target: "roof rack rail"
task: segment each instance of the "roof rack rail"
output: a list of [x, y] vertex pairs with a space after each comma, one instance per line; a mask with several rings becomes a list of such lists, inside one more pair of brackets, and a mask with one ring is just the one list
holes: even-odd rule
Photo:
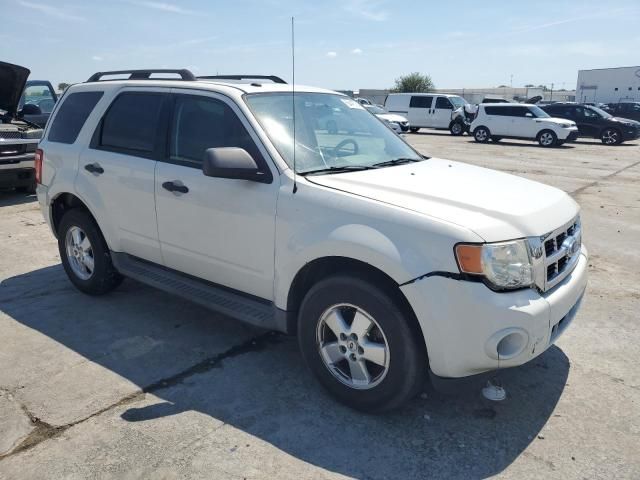
[[[179, 75], [183, 81], [195, 81], [197, 79], [193, 73], [187, 69], [145, 69], [141, 70], [123, 70], [117, 71], [95, 72], [86, 82], [98, 82], [103, 76], [112, 75], [124, 75], [129, 74], [128, 80], [149, 80], [152, 74], [170, 73]], [[161, 79], [164, 80], [176, 80], [174, 79]], [[162, 80], [155, 78], [151, 80]]]
[[288, 83], [278, 76], [272, 75], [213, 75], [209, 76], [198, 76], [197, 79], [216, 80], [248, 80], [252, 79], [261, 80], [269, 80], [275, 83], [282, 84], [286, 84]]

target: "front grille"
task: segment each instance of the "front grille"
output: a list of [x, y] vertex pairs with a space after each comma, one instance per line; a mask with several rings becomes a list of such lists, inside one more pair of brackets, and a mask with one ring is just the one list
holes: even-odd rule
[[3, 139], [21, 139], [23, 134], [19, 131], [0, 131], [0, 138]]
[[573, 268], [576, 264], [579, 256], [581, 244], [581, 231], [579, 218], [576, 218], [567, 225], [551, 233], [544, 242], [545, 260], [545, 290], [552, 288], [570, 273]]
[[21, 155], [26, 152], [26, 144], [20, 144], [18, 145], [0, 145], [0, 158], [10, 156]]

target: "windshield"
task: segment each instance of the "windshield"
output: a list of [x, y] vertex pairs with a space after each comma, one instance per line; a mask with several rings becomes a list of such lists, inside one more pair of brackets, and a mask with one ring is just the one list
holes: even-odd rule
[[386, 114], [387, 112], [383, 109], [379, 107], [375, 106], [366, 106], [365, 109], [366, 107], [368, 111], [374, 114]]
[[[418, 161], [424, 159], [382, 122], [372, 115], [356, 101], [348, 97], [335, 94], [309, 93], [295, 93], [295, 143], [296, 173], [307, 173], [329, 169], [352, 168], [375, 168], [376, 164], [395, 161], [400, 159]], [[294, 132], [292, 93], [260, 93], [246, 95], [245, 99], [254, 114], [287, 164], [293, 168], [293, 138]]]
[[603, 118], [610, 118], [613, 116], [612, 115], [601, 109], [597, 107], [591, 106], [587, 106], [586, 109], [596, 112], [597, 114]]
[[449, 97], [449, 99], [454, 106], [455, 109], [462, 107], [464, 107], [467, 103], [464, 98], [455, 96], [451, 96], [453, 97]]
[[55, 104], [55, 100], [48, 85], [34, 81], [32, 84], [27, 85], [21, 97], [18, 110], [23, 109], [24, 105], [31, 104], [38, 106], [43, 113], [51, 113]]
[[540, 118], [548, 118], [551, 116], [548, 114], [538, 106], [528, 106], [529, 110], [533, 113], [535, 117]]

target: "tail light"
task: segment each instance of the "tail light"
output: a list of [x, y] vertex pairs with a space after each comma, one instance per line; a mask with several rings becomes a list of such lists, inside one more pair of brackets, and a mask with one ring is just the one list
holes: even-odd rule
[[35, 179], [38, 184], [42, 184], [42, 169], [44, 157], [44, 153], [42, 149], [36, 149], [34, 160], [35, 172]]

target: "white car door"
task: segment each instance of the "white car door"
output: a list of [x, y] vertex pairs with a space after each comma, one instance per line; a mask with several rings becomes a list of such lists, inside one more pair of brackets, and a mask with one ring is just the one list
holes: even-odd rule
[[449, 128], [451, 120], [451, 116], [453, 111], [453, 105], [450, 100], [446, 97], [442, 96], [437, 96], [434, 107], [432, 110], [431, 123], [432, 128]]
[[518, 137], [531, 139], [536, 137], [539, 129], [540, 131], [540, 126], [536, 121], [534, 114], [525, 106], [512, 106], [507, 107], [510, 111], [513, 135]]
[[119, 251], [158, 263], [162, 262], [156, 222], [154, 179], [156, 163], [162, 143], [162, 118], [168, 106], [169, 89], [144, 89], [127, 88], [119, 92], [100, 121], [89, 147], [83, 150], [80, 157], [76, 188], [92, 209], [111, 226], [111, 234], [118, 237], [113, 239]]
[[504, 107], [496, 106], [481, 106], [480, 108], [484, 109], [485, 113], [485, 117], [484, 121], [478, 120], [478, 124], [486, 124], [486, 126], [490, 131], [492, 135], [499, 136], [506, 136], [513, 135], [512, 131], [511, 118]]
[[410, 98], [408, 119], [412, 127], [431, 127], [431, 121], [433, 101], [433, 97], [424, 95], [414, 95]]
[[[155, 186], [159, 236], [165, 265], [170, 268], [266, 299], [273, 299], [275, 214], [280, 179], [265, 150], [259, 144], [259, 140], [236, 105], [226, 97], [213, 93], [175, 91], [172, 119], [169, 126], [169, 140], [165, 161], [158, 161]], [[216, 147], [240, 147], [248, 151], [270, 179], [270, 183], [260, 183], [242, 180], [206, 177], [202, 171], [202, 163], [206, 149]]]

